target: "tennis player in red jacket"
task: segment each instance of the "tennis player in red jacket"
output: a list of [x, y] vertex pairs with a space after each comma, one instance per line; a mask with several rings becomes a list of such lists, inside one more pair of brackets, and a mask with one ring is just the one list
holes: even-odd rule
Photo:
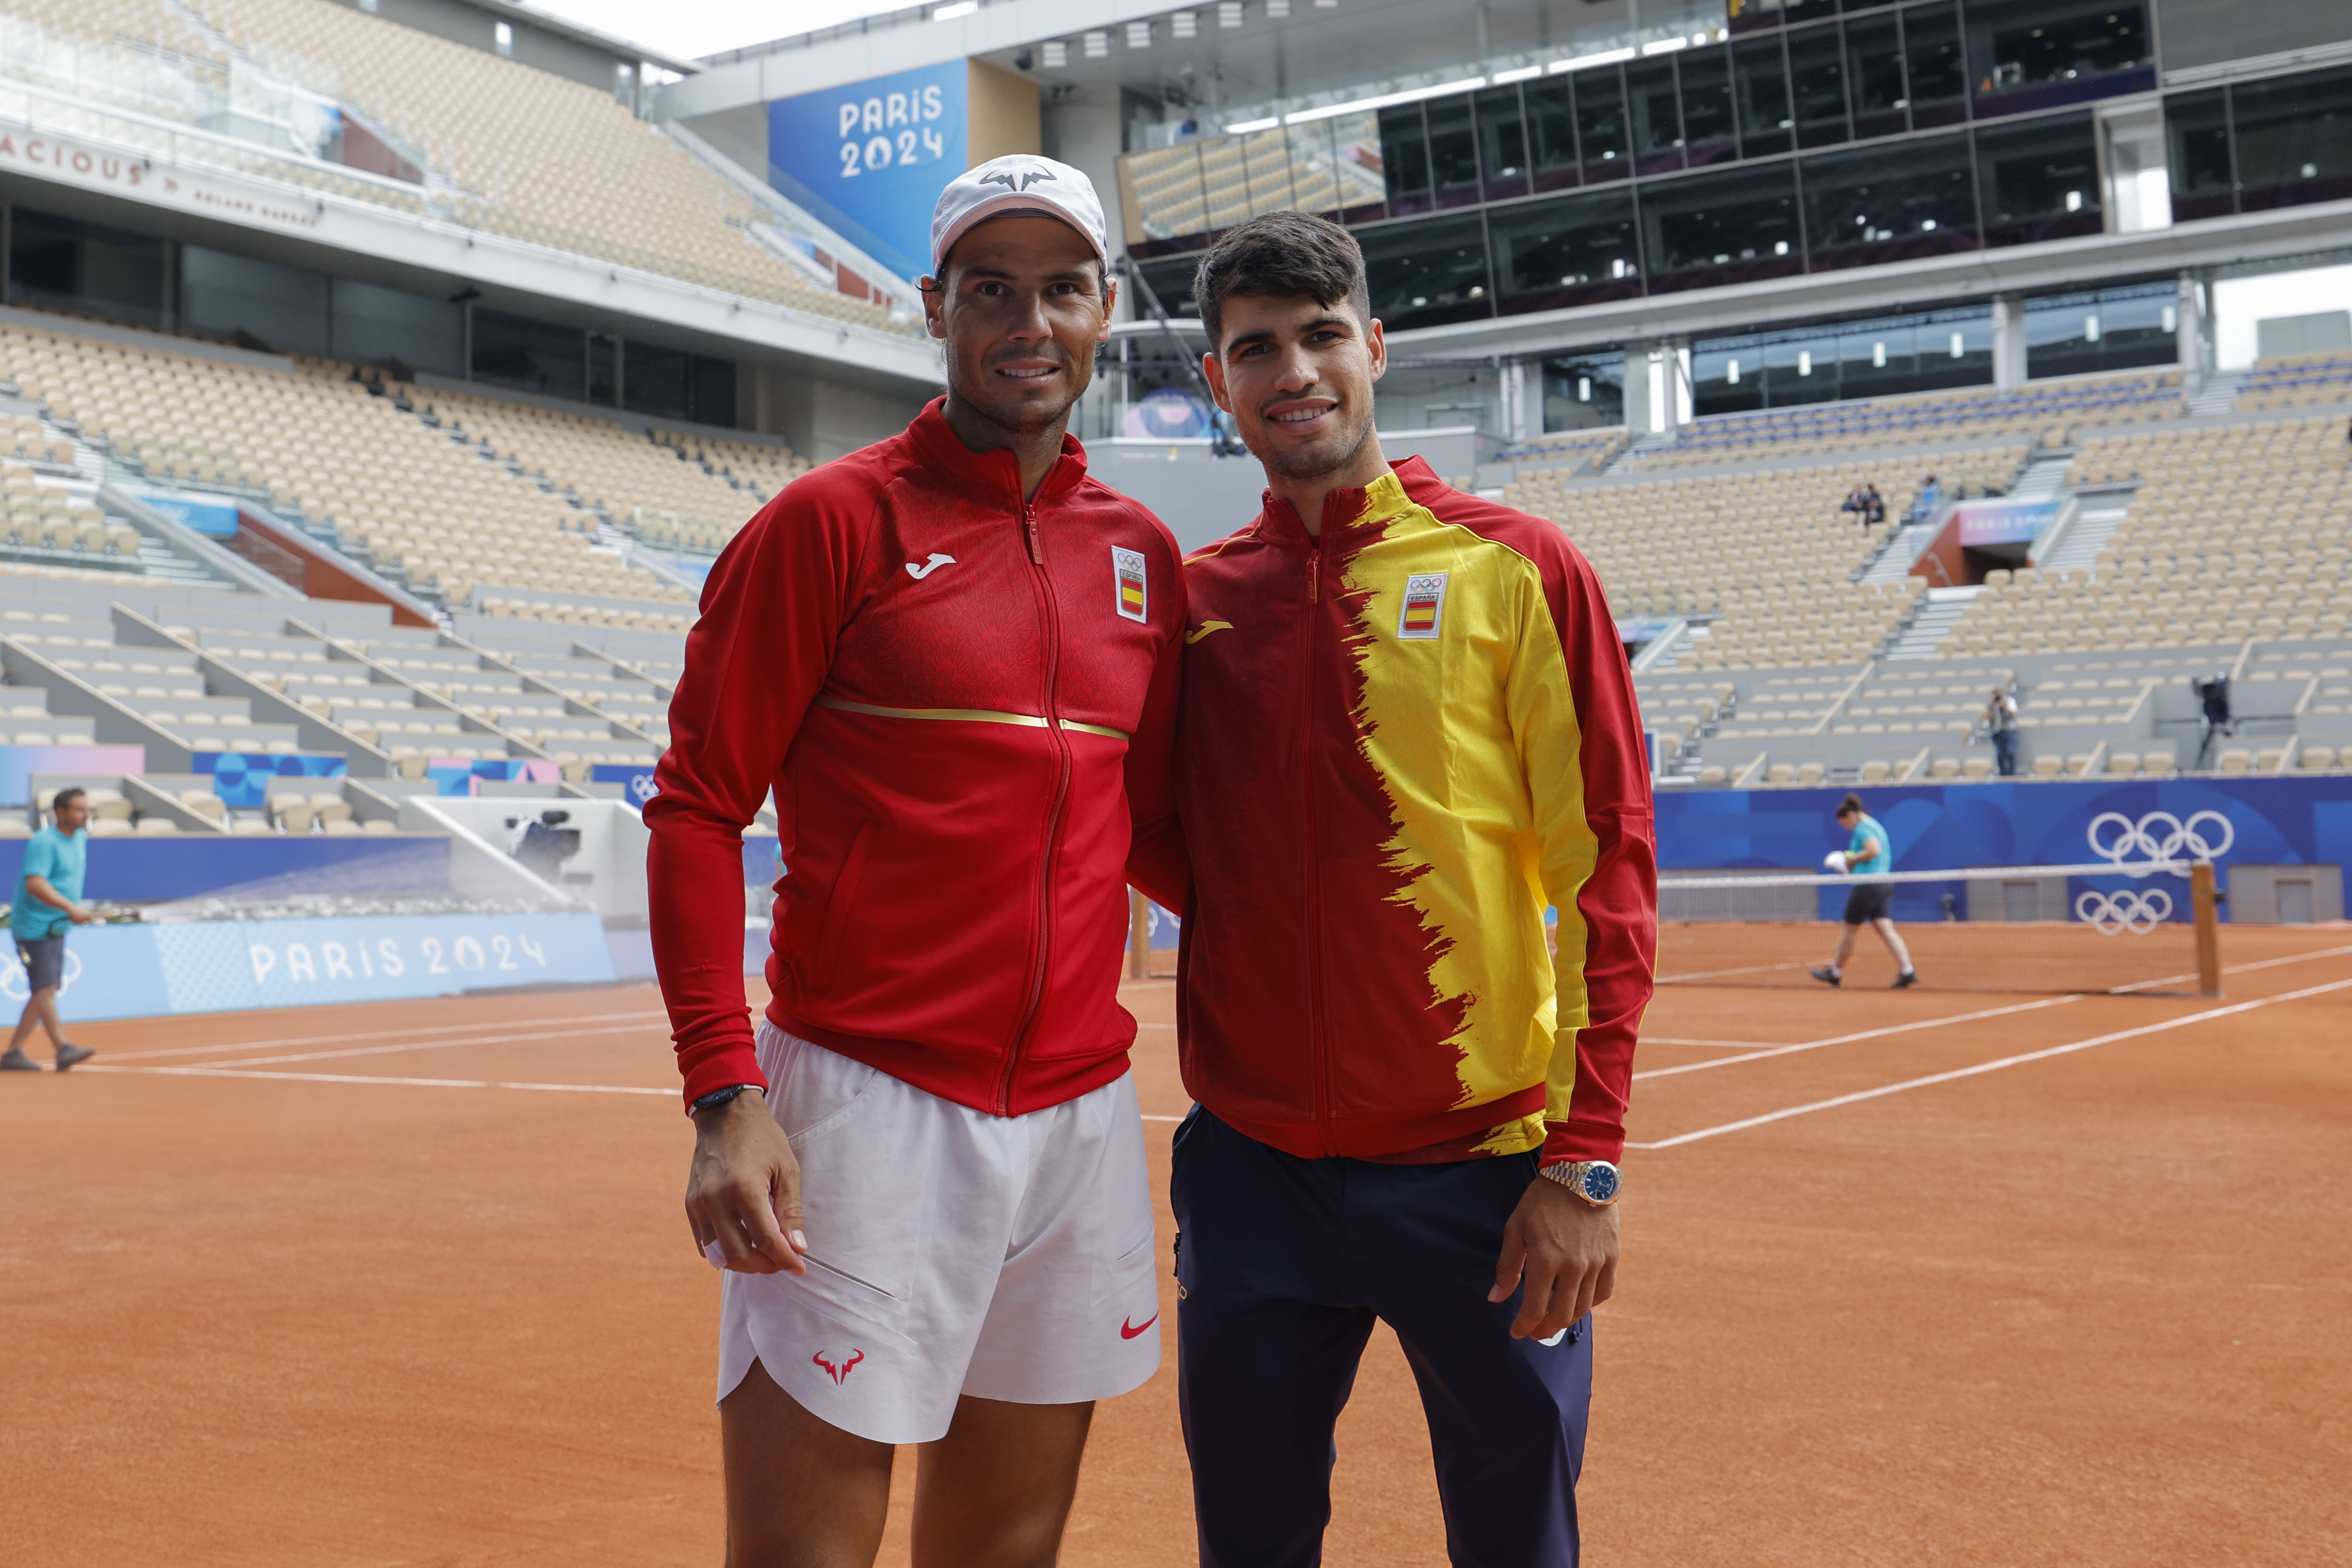
[[[1570, 1568], [1579, 1553], [1575, 1500], [1591, 1373], [1591, 1307], [1612, 1293], [1618, 1254], [1616, 1166], [1637, 1030], [1653, 986], [1655, 920], [1652, 800], [1631, 674], [1596, 575], [1558, 527], [1448, 486], [1420, 459], [1385, 461], [1372, 419], [1385, 350], [1356, 240], [1324, 219], [1277, 212], [1237, 226], [1205, 253], [1196, 280], [1213, 387], [1268, 477], [1262, 514], [1191, 559], [1177, 801], [1192, 868], [1179, 988], [1181, 1069], [1197, 1106], [1177, 1133], [1171, 1192], [1180, 1229], [1180, 1392], [1203, 1568], [1290, 1568], [1320, 1561], [1336, 1419], [1375, 1320], [1395, 1329], [1423, 1394], [1452, 1563], [1458, 1568]], [[1558, 909], [1556, 955], [1547, 943], [1546, 905]]]
[[[1184, 610], [1176, 547], [1156, 517], [1090, 478], [1066, 423], [1109, 329], [1111, 298], [1099, 202], [1079, 171], [1041, 157], [1005, 157], [960, 176], [939, 200], [926, 298], [930, 330], [945, 342], [949, 391], [900, 435], [814, 470], [771, 502], [720, 557], [703, 596], [647, 817], [655, 952], [697, 1134], [687, 1206], [696, 1241], [724, 1270], [719, 1385], [730, 1564], [871, 1563], [883, 1532], [894, 1444], [923, 1444], [913, 1521], [917, 1563], [1051, 1563], [1066, 1518], [1093, 1402], [1140, 1385], [1159, 1364], [1152, 1207], [1129, 1053], [1136, 1026], [1117, 1000], [1132, 823], [1174, 833], [1168, 773]], [[741, 832], [772, 791], [787, 873], [777, 886], [766, 1017], [754, 1035], [741, 984]]]

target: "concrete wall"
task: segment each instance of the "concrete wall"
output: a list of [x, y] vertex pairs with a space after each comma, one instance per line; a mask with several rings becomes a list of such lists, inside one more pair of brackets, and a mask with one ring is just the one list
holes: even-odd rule
[[978, 60], [968, 60], [967, 152], [971, 167], [1003, 155], [1041, 153], [1041, 111], [1036, 83]]
[[2163, 68], [2171, 71], [2352, 39], [2352, 8], [2339, 4], [2315, 4], [2284, 0], [2249, 5], [2239, 0], [2157, 0], [2158, 48]]
[[[530, 24], [519, 16], [503, 17], [514, 30], [512, 59], [609, 93], [614, 86], [616, 63], [636, 63], [618, 54]], [[376, 13], [385, 20], [488, 53], [495, 52], [495, 26], [500, 16], [457, 0], [380, 0]]]
[[749, 378], [753, 394], [751, 405], [739, 404], [739, 416], [757, 431], [782, 437], [796, 454], [822, 463], [850, 453], [903, 430], [931, 397], [944, 391], [944, 380], [934, 389], [915, 389], [903, 393], [822, 382], [782, 366], [763, 364], [753, 367]]

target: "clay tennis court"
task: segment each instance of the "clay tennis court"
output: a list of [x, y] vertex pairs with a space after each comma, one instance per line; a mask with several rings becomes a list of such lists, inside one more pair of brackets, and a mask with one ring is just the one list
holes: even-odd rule
[[[2227, 998], [1667, 988], [1650, 1011], [1635, 1092], [1620, 1296], [1601, 1312], [1592, 1446], [1580, 1500], [1594, 1563], [2305, 1563], [2335, 1559], [2352, 1532], [2352, 1361], [2341, 1350], [2352, 1279], [2342, 1199], [2352, 1162], [2352, 929], [2226, 932]], [[72, 1074], [0, 1081], [0, 1324], [1, 1556], [26, 1564], [715, 1564], [720, 1547], [712, 1357], [718, 1281], [688, 1240], [677, 1205], [688, 1145], [655, 993], [646, 988], [84, 1026], [100, 1062]], [[1193, 1562], [1171, 1350], [1156, 1380], [1100, 1411], [1064, 1560], [1081, 1566]], [[1443, 1543], [1417, 1404], [1394, 1343], [1378, 1338], [1341, 1428], [1329, 1563], [1441, 1564]], [[1181, 1091], [1166, 981], [1128, 988], [1143, 1029], [1136, 1063], [1161, 1179]], [[885, 1563], [905, 1562], [904, 1486]]]

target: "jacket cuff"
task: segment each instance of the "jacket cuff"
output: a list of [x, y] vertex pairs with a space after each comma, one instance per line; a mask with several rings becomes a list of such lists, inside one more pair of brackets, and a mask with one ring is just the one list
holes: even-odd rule
[[710, 1050], [684, 1072], [683, 1102], [689, 1111], [694, 1101], [719, 1090], [740, 1084], [753, 1085], [765, 1092], [769, 1085], [758, 1063], [752, 1041], [747, 1037]]
[[1615, 1164], [1621, 1162], [1624, 1143], [1622, 1127], [1612, 1124], [1576, 1121], [1554, 1121], [1547, 1124], [1547, 1137], [1539, 1156], [1540, 1164], [1549, 1165], [1563, 1160], [1575, 1161], [1601, 1160]]

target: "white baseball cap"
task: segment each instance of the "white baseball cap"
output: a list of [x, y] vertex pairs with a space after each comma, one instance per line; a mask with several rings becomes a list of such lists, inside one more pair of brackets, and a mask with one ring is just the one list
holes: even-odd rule
[[1009, 215], [1043, 215], [1064, 221], [1086, 238], [1097, 256], [1108, 263], [1105, 221], [1099, 198], [1087, 175], [1072, 166], [1039, 155], [1015, 154], [995, 158], [960, 175], [942, 191], [936, 206], [931, 233], [932, 276], [943, 274], [945, 256], [964, 234], [986, 219]]

